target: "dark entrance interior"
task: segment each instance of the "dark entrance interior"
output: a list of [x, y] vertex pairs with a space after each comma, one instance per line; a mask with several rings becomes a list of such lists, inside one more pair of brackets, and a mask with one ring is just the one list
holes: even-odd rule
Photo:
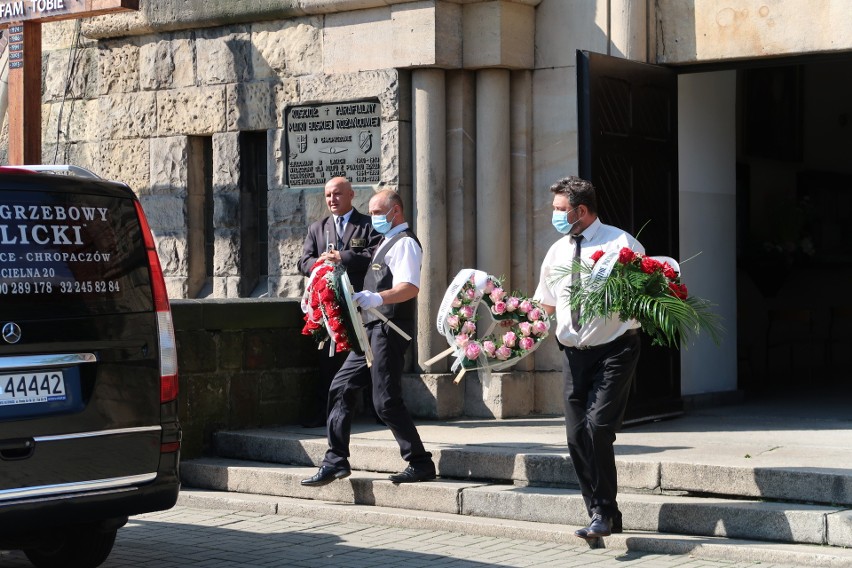
[[776, 392], [804, 385], [806, 389], [849, 383], [852, 360], [852, 209], [852, 58], [738, 70], [737, 83], [737, 221], [738, 386], [748, 394]]

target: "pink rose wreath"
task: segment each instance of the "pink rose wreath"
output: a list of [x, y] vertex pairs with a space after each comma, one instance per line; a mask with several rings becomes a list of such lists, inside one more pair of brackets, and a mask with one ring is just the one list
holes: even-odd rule
[[[425, 362], [427, 366], [448, 355], [455, 355], [456, 360], [452, 366], [453, 371], [459, 371], [454, 382], [459, 382], [467, 370], [479, 370], [488, 373], [510, 367], [534, 351], [548, 335], [550, 327], [550, 318], [539, 303], [518, 293], [509, 294], [503, 289], [501, 280], [482, 271], [471, 269], [463, 269], [456, 276], [446, 291], [440, 306], [437, 322], [437, 329], [447, 340], [450, 348]], [[483, 300], [488, 310], [477, 310]], [[480, 312], [485, 312], [487, 317], [480, 318]]]

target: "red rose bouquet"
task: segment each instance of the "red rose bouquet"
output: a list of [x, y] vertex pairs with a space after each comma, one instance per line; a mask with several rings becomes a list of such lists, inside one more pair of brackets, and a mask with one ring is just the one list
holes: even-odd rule
[[681, 282], [678, 265], [671, 259], [660, 259], [636, 253], [628, 248], [623, 248], [617, 253], [595, 252], [591, 257], [592, 265], [576, 261], [569, 271], [560, 272], [558, 279], [577, 271], [585, 276], [571, 286], [570, 302], [572, 309], [580, 309], [582, 323], [599, 317], [610, 318], [616, 313], [621, 321], [636, 320], [652, 340], [652, 344], [678, 347], [683, 340], [688, 340], [702, 331], [707, 332], [717, 345], [723, 332], [718, 315], [711, 310], [712, 304], [704, 299], [689, 295], [686, 285]]
[[339, 264], [322, 261], [318, 261], [313, 267], [309, 280], [302, 298], [302, 309], [305, 314], [302, 334], [311, 336], [322, 346], [326, 340], [332, 339], [336, 353], [352, 350], [352, 343], [350, 338], [355, 336], [351, 327], [352, 323], [345, 308], [345, 298], [341, 288], [340, 275], [345, 269]]

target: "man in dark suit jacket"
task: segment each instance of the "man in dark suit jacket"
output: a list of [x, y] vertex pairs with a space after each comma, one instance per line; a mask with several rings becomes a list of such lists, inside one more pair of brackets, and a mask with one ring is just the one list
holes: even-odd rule
[[[331, 215], [311, 224], [303, 246], [303, 253], [298, 264], [300, 272], [307, 277], [317, 260], [329, 260], [344, 266], [355, 291], [360, 291], [374, 251], [382, 236], [373, 229], [370, 217], [355, 210], [352, 205], [354, 194], [350, 181], [343, 177], [335, 177], [328, 181], [325, 187], [325, 200]], [[347, 352], [330, 355], [326, 348], [320, 356], [320, 375], [314, 393], [312, 406], [303, 422], [304, 426], [314, 427], [326, 424], [329, 384], [346, 358]]]

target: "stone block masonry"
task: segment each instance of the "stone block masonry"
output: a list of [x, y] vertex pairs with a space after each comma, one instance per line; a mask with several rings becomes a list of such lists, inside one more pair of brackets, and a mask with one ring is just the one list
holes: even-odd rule
[[312, 339], [301, 335], [302, 314], [298, 300], [243, 300], [238, 302], [211, 300], [174, 300], [172, 304], [178, 350], [180, 420], [183, 428], [182, 457], [189, 458], [200, 456], [210, 451], [213, 433], [219, 430], [248, 428], [299, 423], [300, 412], [316, 377], [319, 353]]

